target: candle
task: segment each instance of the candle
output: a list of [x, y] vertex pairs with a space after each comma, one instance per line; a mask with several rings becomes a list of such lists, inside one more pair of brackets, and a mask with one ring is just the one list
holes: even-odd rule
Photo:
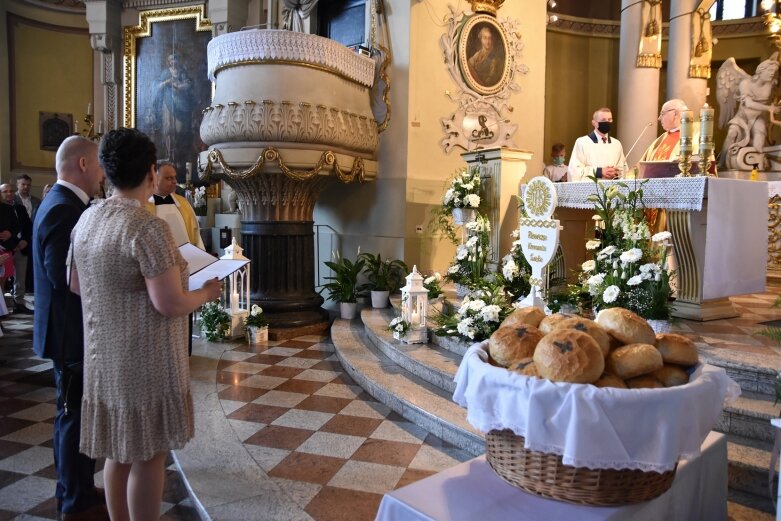
[[238, 311], [239, 307], [239, 297], [238, 292], [234, 291], [231, 295], [231, 310], [234, 314]]
[[100, 120], [98, 124], [98, 134], [103, 134], [104, 130], [104, 124], [103, 120]]
[[87, 106], [86, 115], [91, 115], [92, 113], [92, 104], [90, 101]]
[[713, 137], [714, 109], [707, 106], [707, 104], [700, 110], [700, 142], [711, 142]]
[[419, 324], [419, 315], [417, 311], [413, 311], [411, 317], [411, 325], [415, 326]]
[[73, 130], [74, 134], [79, 134], [78, 123], [78, 121], [76, 120], [74, 121]]
[[680, 143], [680, 149], [681, 153], [691, 153], [692, 149], [693, 121], [693, 112], [690, 110], [681, 111]]
[[192, 163], [190, 162], [186, 162], [186, 181], [188, 184], [191, 180], [192, 176]]

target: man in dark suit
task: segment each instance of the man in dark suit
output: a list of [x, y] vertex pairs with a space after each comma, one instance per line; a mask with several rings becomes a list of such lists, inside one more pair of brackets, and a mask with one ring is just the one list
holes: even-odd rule
[[18, 237], [18, 242], [16, 246], [12, 251], [14, 255], [14, 283], [13, 287], [14, 305], [14, 313], [32, 314], [34, 312], [26, 306], [24, 298], [25, 294], [25, 285], [32, 232], [32, 222], [24, 206], [16, 203], [14, 186], [9, 183], [0, 185], [0, 194], [2, 197], [2, 202], [13, 209], [19, 230]]
[[71, 232], [92, 197], [98, 190], [104, 175], [98, 160], [96, 144], [80, 136], [72, 136], [63, 141], [56, 155], [56, 167], [58, 180], [40, 206], [35, 219], [33, 235], [33, 258], [36, 295], [33, 347], [38, 356], [53, 359], [57, 392], [57, 413], [55, 418], [53, 444], [55, 464], [58, 478], [56, 493], [58, 508], [58, 518], [67, 521], [109, 519], [104, 498], [94, 486], [95, 461], [79, 453], [83, 370], [83, 332], [81, 298], [69, 291], [66, 264]]
[[[31, 223], [34, 221], [37, 210], [42, 200], [31, 194], [31, 187], [32, 179], [27, 174], [22, 174], [16, 178], [16, 185], [17, 191], [14, 198], [16, 204], [22, 205], [27, 212]], [[26, 275], [24, 283], [24, 290], [28, 293], [33, 293], [33, 287], [31, 245], [27, 247], [29, 251], [25, 253], [26, 267]]]

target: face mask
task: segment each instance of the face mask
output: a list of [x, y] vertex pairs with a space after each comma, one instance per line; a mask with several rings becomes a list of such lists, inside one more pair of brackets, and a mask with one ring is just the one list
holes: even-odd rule
[[603, 134], [607, 134], [610, 132], [611, 128], [611, 122], [604, 121], [598, 123], [598, 127], [597, 128], [599, 132]]
[[560, 165], [564, 164], [565, 160], [565, 157], [561, 156], [557, 156], [553, 158], [553, 164], [556, 165]]

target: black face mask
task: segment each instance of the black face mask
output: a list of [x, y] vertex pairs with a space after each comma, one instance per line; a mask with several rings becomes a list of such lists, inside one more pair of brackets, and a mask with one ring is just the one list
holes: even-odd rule
[[607, 134], [610, 132], [611, 128], [611, 122], [605, 121], [598, 123], [598, 128], [597, 126], [598, 131], [602, 134]]

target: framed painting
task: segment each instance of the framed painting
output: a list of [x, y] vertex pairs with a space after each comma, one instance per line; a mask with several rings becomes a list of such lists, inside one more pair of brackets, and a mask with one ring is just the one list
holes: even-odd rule
[[72, 114], [44, 112], [39, 112], [39, 123], [40, 147], [42, 150], [57, 151], [61, 143], [72, 134], [74, 127]]
[[493, 16], [482, 14], [470, 17], [464, 24], [461, 30], [458, 46], [458, 58], [462, 76], [469, 87], [480, 95], [492, 95], [501, 91], [509, 77], [511, 62], [508, 58], [508, 49], [507, 38], [502, 27]]
[[185, 182], [186, 164], [196, 162], [198, 153], [207, 148], [200, 138], [200, 127], [203, 109], [210, 105], [213, 87], [208, 79], [206, 53], [211, 34], [212, 24], [204, 16], [204, 5], [145, 11], [139, 12], [139, 25], [124, 28], [123, 52], [124, 56], [124, 126], [137, 128], [149, 136], [156, 145], [158, 159], [166, 159], [176, 165], [178, 182]]

